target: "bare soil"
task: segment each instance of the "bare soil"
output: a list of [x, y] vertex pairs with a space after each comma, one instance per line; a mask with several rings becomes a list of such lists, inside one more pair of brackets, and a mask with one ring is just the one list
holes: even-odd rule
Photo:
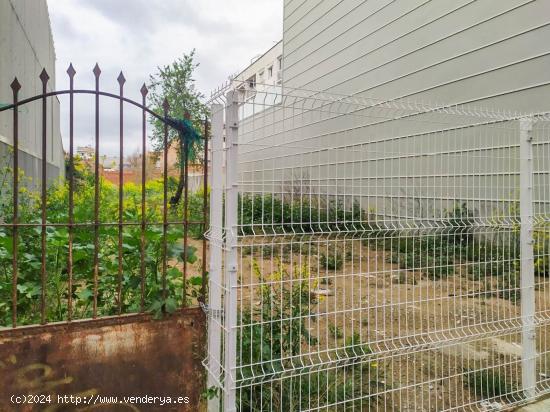
[[[496, 277], [489, 276], [474, 281], [466, 272], [467, 262], [455, 266], [453, 274], [439, 280], [423, 272], [402, 269], [391, 263], [387, 252], [357, 240], [327, 241], [295, 249], [266, 247], [260, 240], [241, 248], [239, 265], [240, 281], [239, 303], [241, 308], [257, 308], [261, 303], [258, 278], [253, 265], [265, 276], [284, 270], [283, 279], [290, 284], [300, 281], [306, 281], [312, 293], [309, 301], [298, 303], [309, 306], [310, 314], [305, 321], [308, 331], [319, 340], [313, 345], [304, 345], [301, 362], [336, 364], [343, 359], [341, 350], [349, 345], [350, 337], [357, 333], [373, 352], [364, 356], [364, 361], [373, 364], [375, 385], [368, 395], [377, 401], [377, 410], [411, 412], [448, 410], [459, 405], [470, 405], [469, 410], [503, 410], [520, 399], [521, 369], [521, 332], [520, 304], [500, 297]], [[484, 401], [484, 395], [468, 381], [473, 371], [486, 369], [495, 370], [512, 390], [518, 390], [515, 395]], [[537, 281], [536, 306], [541, 316], [548, 316], [548, 279], [540, 277]], [[319, 254], [334, 250], [335, 246], [346, 256], [340, 269], [328, 269], [320, 264]], [[537, 374], [543, 382], [546, 376], [550, 377], [550, 365], [542, 355], [537, 367]], [[547, 352], [550, 348], [547, 332], [540, 330], [538, 342], [538, 352]]]

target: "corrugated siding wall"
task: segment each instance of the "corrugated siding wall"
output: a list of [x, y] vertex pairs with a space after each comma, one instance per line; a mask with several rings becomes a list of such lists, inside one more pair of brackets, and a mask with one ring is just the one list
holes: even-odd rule
[[284, 81], [287, 86], [390, 99], [400, 98], [425, 99], [430, 101], [460, 103], [464, 102], [530, 111], [547, 110], [550, 106], [550, 2], [544, 0], [286, 0], [284, 18]]
[[[436, 107], [453, 103], [523, 112], [541, 112], [550, 110], [550, 1], [544, 0], [365, 0], [286, 0], [284, 17], [284, 89], [291, 94], [295, 88], [379, 99], [383, 101], [404, 99], [426, 102], [426, 107]], [[379, 104], [361, 106], [319, 103], [315, 109], [303, 111], [298, 107], [278, 107], [242, 121], [241, 142], [252, 141], [270, 146], [270, 150], [244, 146], [240, 148], [244, 181], [255, 181], [257, 190], [274, 191], [269, 180], [290, 181], [304, 174], [306, 153], [320, 148], [353, 147], [326, 155], [325, 165], [308, 171], [309, 186], [333, 176], [335, 185], [307, 189], [347, 199], [361, 198], [362, 205], [384, 214], [411, 215], [429, 215], [458, 202], [468, 202], [471, 207], [486, 215], [500, 201], [500, 209], [509, 209], [517, 199], [519, 180], [519, 121], [510, 121], [496, 125], [455, 129], [496, 118], [480, 113], [463, 115], [461, 109], [447, 113], [427, 113], [420, 107], [391, 109]], [[274, 166], [271, 177], [256, 172], [272, 158]], [[548, 141], [548, 127], [535, 128], [538, 140]], [[292, 157], [288, 144], [300, 142], [300, 151]], [[548, 202], [547, 190], [541, 197]], [[277, 150], [285, 153], [276, 159]], [[286, 143], [286, 148], [272, 148]]]

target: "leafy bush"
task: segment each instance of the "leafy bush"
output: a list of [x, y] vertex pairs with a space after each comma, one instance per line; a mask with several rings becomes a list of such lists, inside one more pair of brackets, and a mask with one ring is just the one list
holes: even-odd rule
[[[93, 278], [95, 239], [94, 226], [94, 177], [81, 162], [76, 161], [74, 205], [73, 254], [73, 289], [68, 291], [69, 219], [69, 192], [66, 180], [57, 182], [48, 187], [46, 210], [47, 217], [45, 261], [47, 277], [46, 284], [46, 320], [59, 321], [67, 319], [69, 293], [73, 303], [73, 318], [88, 318], [92, 316], [95, 285]], [[141, 310], [141, 225], [141, 187], [131, 183], [124, 184], [123, 223], [137, 223], [124, 226], [122, 232], [122, 275], [119, 280], [118, 187], [100, 178], [100, 198], [98, 239], [97, 315], [101, 316], [118, 314], [119, 308], [122, 313], [136, 312]], [[183, 225], [169, 225], [166, 234], [166, 294], [163, 294], [162, 270], [164, 237], [162, 226], [163, 182], [149, 181], [146, 187], [146, 227], [143, 234], [144, 242], [143, 250], [145, 269], [144, 307], [158, 314], [162, 311], [171, 311], [183, 303], [183, 275], [178, 267], [185, 257], [190, 263], [196, 260], [194, 249], [183, 252]], [[19, 221], [29, 225], [18, 229], [18, 324], [32, 324], [40, 321], [40, 297], [42, 293], [41, 269], [42, 265], [41, 236], [41, 201], [25, 180], [19, 190]], [[0, 325], [11, 324], [13, 229], [4, 225], [0, 231]], [[5, 166], [0, 171], [0, 214], [6, 222], [11, 222], [13, 216], [11, 179], [13, 170]], [[198, 213], [201, 193], [190, 196], [190, 214]], [[183, 221], [180, 210], [170, 210], [169, 220]], [[196, 289], [197, 280], [188, 279], [187, 290]]]
[[543, 276], [547, 277], [550, 276], [550, 225], [543, 223], [536, 227], [533, 234], [534, 242], [534, 258], [535, 274], [538, 276]]
[[340, 339], [343, 337], [343, 333], [340, 327], [332, 323], [328, 325], [329, 334], [335, 339]]
[[343, 257], [340, 251], [337, 250], [333, 253], [326, 254], [322, 252], [319, 258], [320, 267], [326, 270], [340, 270], [343, 265]]
[[354, 202], [350, 210], [346, 209], [340, 202], [332, 201], [324, 202], [311, 199], [307, 196], [298, 196], [293, 199], [271, 194], [253, 195], [246, 194], [239, 197], [239, 223], [243, 234], [262, 233], [271, 234], [292, 233], [307, 233], [332, 231], [345, 226], [350, 227], [355, 224], [356, 230], [360, 230], [360, 225], [364, 217], [364, 213], [358, 202]]
[[446, 238], [436, 234], [427, 234], [416, 236], [399, 236], [391, 239], [386, 239], [383, 244], [385, 249], [391, 252], [390, 257], [390, 261], [395, 264], [398, 264], [401, 269], [405, 269], [425, 272], [433, 278], [437, 279], [454, 274], [454, 265], [456, 253], [452, 244], [449, 244]]
[[467, 384], [471, 392], [482, 398], [487, 399], [502, 396], [506, 396], [513, 392], [514, 390], [513, 386], [507, 382], [505, 376], [498, 371], [490, 369], [478, 370], [480, 371], [471, 372], [467, 374]]
[[[312, 304], [308, 282], [309, 275], [306, 267], [296, 267], [292, 279], [284, 267], [280, 266], [276, 272], [268, 276], [262, 274], [257, 264], [254, 264], [254, 271], [261, 285], [261, 298], [259, 306], [247, 310], [241, 309], [238, 337], [238, 366], [237, 379], [243, 383], [237, 396], [237, 409], [243, 411], [272, 410], [270, 409], [293, 411], [320, 407], [342, 403], [340, 407], [344, 406], [358, 410], [367, 410], [372, 401], [365, 398], [369, 391], [369, 386], [374, 379], [376, 363], [357, 361], [358, 351], [361, 347], [364, 353], [371, 353], [367, 345], [361, 344], [358, 335], [348, 338], [346, 350], [350, 358], [343, 361], [348, 369], [348, 374], [338, 373], [338, 368], [325, 370], [314, 367], [304, 367], [299, 376], [292, 376], [289, 372], [295, 364], [301, 362], [300, 357], [304, 347], [317, 344], [317, 339], [309, 334], [305, 321], [312, 313]], [[270, 380], [264, 383], [262, 377], [270, 375]], [[302, 396], [305, 392], [311, 396]]]

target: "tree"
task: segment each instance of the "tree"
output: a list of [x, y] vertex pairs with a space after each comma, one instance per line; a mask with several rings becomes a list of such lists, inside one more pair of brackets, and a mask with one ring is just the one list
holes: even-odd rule
[[[184, 54], [181, 58], [176, 59], [172, 64], [162, 67], [157, 67], [157, 74], [151, 75], [149, 85], [151, 108], [158, 113], [163, 113], [163, 103], [166, 98], [169, 105], [168, 115], [173, 118], [182, 119], [188, 114], [195, 129], [202, 134], [204, 120], [208, 112], [207, 107], [202, 101], [204, 97], [195, 87], [194, 70], [200, 65], [195, 60], [195, 49], [188, 54]], [[153, 129], [152, 140], [155, 151], [161, 152], [175, 144], [177, 150], [179, 171], [179, 179], [177, 191], [170, 201], [172, 205], [179, 203], [185, 184], [185, 174], [184, 143], [176, 129], [169, 127], [168, 131], [167, 148], [164, 147], [164, 123], [156, 118], [152, 120]], [[194, 147], [189, 148], [189, 162], [194, 161], [201, 150], [203, 143], [202, 139], [194, 143]]]

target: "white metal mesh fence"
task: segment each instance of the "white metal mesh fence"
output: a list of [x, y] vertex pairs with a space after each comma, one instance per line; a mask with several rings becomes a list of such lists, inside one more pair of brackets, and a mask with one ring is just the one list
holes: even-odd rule
[[209, 407], [243, 411], [399, 411], [504, 410], [550, 390], [550, 343], [547, 337], [549, 315], [550, 231], [548, 224], [550, 195], [550, 121], [543, 115], [532, 116], [463, 107], [432, 107], [414, 102], [386, 102], [285, 89], [285, 94], [259, 93], [243, 102], [236, 91], [213, 107], [213, 159], [210, 291], [209, 310], [209, 385], [222, 389]]

